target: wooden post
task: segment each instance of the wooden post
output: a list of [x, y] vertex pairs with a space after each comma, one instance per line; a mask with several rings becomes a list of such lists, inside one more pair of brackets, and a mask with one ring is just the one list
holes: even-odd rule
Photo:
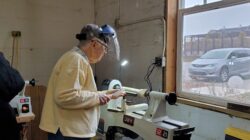
[[177, 17], [178, 5], [178, 1], [176, 0], [166, 0], [166, 12], [165, 16], [166, 22], [166, 45], [166, 61], [167, 61], [166, 65], [164, 81], [166, 88], [163, 90], [166, 92], [176, 91], [176, 59], [177, 41]]

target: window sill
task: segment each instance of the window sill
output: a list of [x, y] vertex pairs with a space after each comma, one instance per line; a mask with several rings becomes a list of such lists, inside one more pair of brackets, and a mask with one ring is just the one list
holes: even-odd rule
[[180, 97], [178, 97], [177, 102], [180, 103], [192, 106], [201, 108], [217, 112], [226, 114], [232, 117], [233, 116], [246, 119], [250, 120], [250, 114], [248, 113], [246, 113], [230, 109], [227, 109], [229, 108], [219, 106], [206, 103], [204, 103], [197, 101], [192, 100]]

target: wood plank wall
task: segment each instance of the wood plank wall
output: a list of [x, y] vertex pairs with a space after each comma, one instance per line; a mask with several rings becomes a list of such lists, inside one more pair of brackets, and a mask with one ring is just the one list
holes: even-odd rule
[[32, 110], [35, 115], [35, 119], [29, 123], [28, 124], [27, 140], [47, 140], [47, 133], [46, 133], [40, 129], [39, 130], [39, 125], [42, 111], [45, 95], [46, 91], [46, 87], [44, 86], [38, 86], [40, 85], [32, 87], [33, 86], [27, 86], [26, 89], [25, 95], [31, 97], [32, 106]]

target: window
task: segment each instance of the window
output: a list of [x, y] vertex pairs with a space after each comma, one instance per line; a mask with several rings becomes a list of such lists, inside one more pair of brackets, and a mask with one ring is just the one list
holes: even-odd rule
[[217, 2], [222, 0], [180, 0], [180, 8], [188, 8], [196, 6], [208, 4], [208, 3], [212, 3]]
[[250, 37], [250, 20], [249, 16], [250, 10], [250, 4], [249, 0], [202, 0], [198, 1], [188, 0], [182, 0], [179, 12], [178, 23], [178, 37], [177, 60], [177, 92], [182, 97], [188, 98], [222, 106], [227, 106], [228, 103], [241, 104], [246, 106], [250, 106]]

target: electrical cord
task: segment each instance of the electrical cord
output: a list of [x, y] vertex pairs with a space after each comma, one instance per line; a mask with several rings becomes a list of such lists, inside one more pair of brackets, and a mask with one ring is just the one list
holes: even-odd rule
[[150, 64], [147, 70], [147, 72], [144, 78], [144, 79], [147, 83], [149, 88], [149, 91], [152, 91], [152, 84], [150, 80], [150, 75], [151, 75], [153, 71], [156, 66], [155, 63], [151, 63], [153, 64]]
[[[151, 63], [148, 68], [147, 71], [146, 75], [145, 75], [144, 79], [147, 83], [149, 90], [149, 92], [152, 91], [152, 87], [153, 89], [152, 84], [150, 80], [150, 75], [151, 75], [153, 71], [156, 66], [156, 64], [155, 63]], [[151, 103], [150, 102], [150, 96], [146, 96], [147, 104]]]
[[15, 54], [15, 49], [16, 39], [17, 38], [13, 37], [12, 48], [11, 62], [11, 66], [13, 67], [14, 60]]
[[18, 54], [19, 56], [19, 47], [18, 43], [19, 45], [18, 41], [19, 39], [17, 38], [21, 37], [21, 32], [19, 31], [12, 31], [11, 34], [13, 38], [12, 46], [11, 59], [11, 66], [17, 69], [18, 69], [19, 58]]

